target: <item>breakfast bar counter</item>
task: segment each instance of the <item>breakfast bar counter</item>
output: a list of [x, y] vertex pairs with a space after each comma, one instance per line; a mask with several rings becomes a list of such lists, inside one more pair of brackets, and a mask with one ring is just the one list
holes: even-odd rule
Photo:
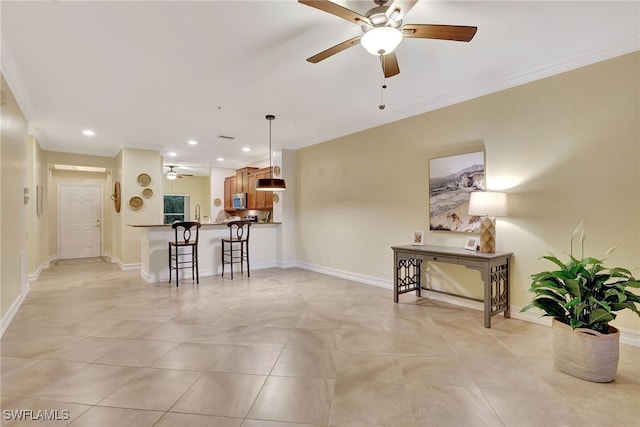
[[[168, 242], [174, 240], [174, 231], [169, 224], [149, 224], [147, 225], [128, 225], [141, 230], [141, 276], [149, 283], [169, 282], [168, 254]], [[277, 252], [281, 223], [272, 222], [264, 223], [259, 222], [251, 224], [250, 235], [250, 254], [252, 270], [278, 266]], [[221, 238], [230, 236], [226, 222], [213, 224], [203, 223], [200, 229], [198, 247], [199, 273], [200, 277], [219, 275], [221, 271]], [[182, 270], [180, 279], [192, 280], [190, 271]]]

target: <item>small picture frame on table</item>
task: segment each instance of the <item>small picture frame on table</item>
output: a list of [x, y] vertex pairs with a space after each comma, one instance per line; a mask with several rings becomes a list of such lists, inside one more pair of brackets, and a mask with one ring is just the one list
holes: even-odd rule
[[415, 245], [424, 245], [424, 231], [414, 231], [413, 234], [412, 244]]
[[475, 251], [478, 250], [479, 246], [479, 239], [475, 237], [468, 237], [466, 240], [465, 244], [464, 249], [469, 250]]

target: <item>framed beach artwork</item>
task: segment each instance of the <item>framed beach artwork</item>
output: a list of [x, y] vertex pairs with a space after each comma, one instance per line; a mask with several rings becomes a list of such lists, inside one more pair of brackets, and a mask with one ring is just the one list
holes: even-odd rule
[[484, 151], [430, 159], [429, 164], [429, 218], [430, 230], [441, 231], [474, 232], [479, 232], [480, 226], [480, 217], [467, 215], [471, 191], [485, 191], [485, 182]]

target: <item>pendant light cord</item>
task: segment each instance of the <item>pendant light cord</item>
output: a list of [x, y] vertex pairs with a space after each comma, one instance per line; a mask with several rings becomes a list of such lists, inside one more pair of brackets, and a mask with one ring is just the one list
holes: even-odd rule
[[269, 142], [270, 172], [270, 178], [273, 178], [272, 154], [272, 122], [275, 118], [275, 116], [273, 115], [267, 115], [266, 118], [269, 122]]

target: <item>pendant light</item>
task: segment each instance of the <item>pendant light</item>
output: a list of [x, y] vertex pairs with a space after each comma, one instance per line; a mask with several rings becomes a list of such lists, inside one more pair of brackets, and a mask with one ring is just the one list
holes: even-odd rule
[[269, 122], [269, 153], [270, 163], [269, 178], [262, 178], [257, 180], [256, 186], [256, 190], [261, 191], [282, 191], [286, 189], [285, 180], [277, 178], [273, 178], [272, 156], [271, 137], [271, 122], [275, 119], [275, 115], [267, 115], [266, 118]]

